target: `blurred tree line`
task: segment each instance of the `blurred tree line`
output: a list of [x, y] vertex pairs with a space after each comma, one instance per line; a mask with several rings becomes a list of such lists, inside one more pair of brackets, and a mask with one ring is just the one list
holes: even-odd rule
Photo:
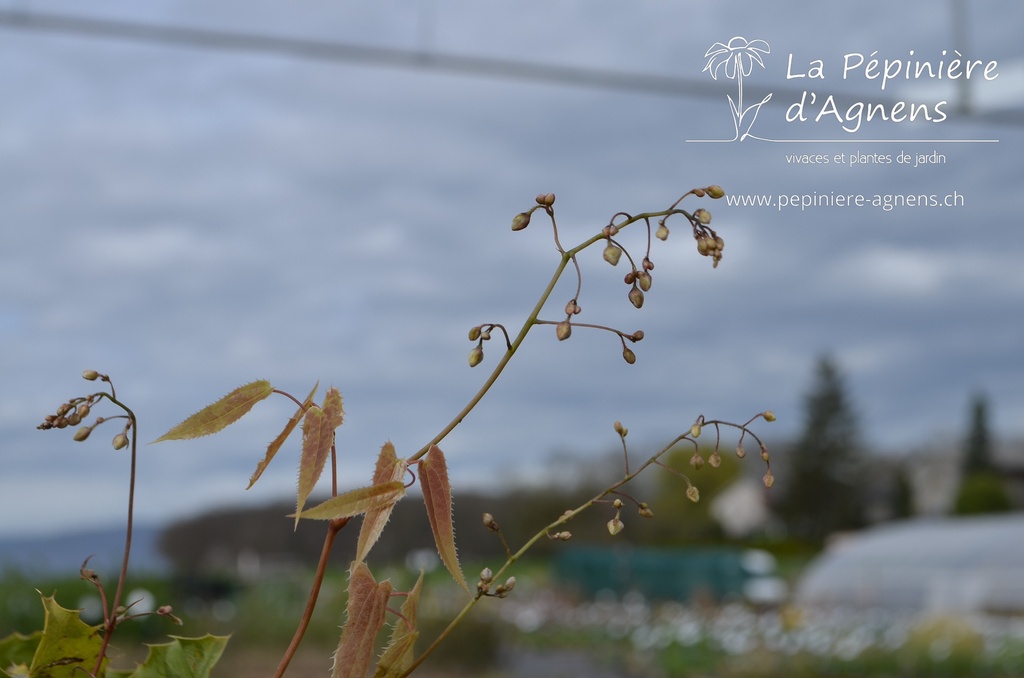
[[[769, 443], [779, 483], [764, 496], [775, 518], [761, 533], [750, 535], [763, 546], [784, 540], [818, 548], [833, 533], [858, 529], [875, 522], [912, 516], [914, 499], [905, 461], [867, 453], [857, 414], [840, 366], [829, 356], [818, 357], [812, 381], [804, 400], [803, 432], [792, 442]], [[688, 463], [693, 451], [690, 447], [671, 450], [663, 461], [691, 478], [700, 490], [701, 500], [695, 504], [685, 497], [686, 484], [674, 475], [652, 469], [624, 489], [654, 510], [654, 518], [643, 518], [629, 500], [621, 513], [626, 528], [612, 540], [605, 525], [615, 513], [610, 504], [598, 505], [568, 525], [574, 543], [678, 547], [720, 544], [728, 540], [711, 509], [717, 496], [737, 480], [759, 476], [763, 470], [755, 457], [742, 462], [723, 448], [721, 467], [695, 469]], [[220, 571], [235, 572], [255, 555], [261, 563], [295, 564], [313, 568], [319, 557], [325, 527], [317, 521], [301, 521], [297, 530], [286, 516], [294, 510], [291, 500], [256, 508], [218, 509], [171, 525], [163, 534], [159, 546], [179, 573]], [[553, 459], [569, 468], [551, 471], [550, 478], [577, 478], [574, 482], [513, 488], [505, 492], [456, 492], [454, 518], [459, 553], [463, 562], [493, 562], [505, 559], [500, 540], [482, 525], [484, 512], [494, 515], [513, 550], [566, 510], [585, 502], [622, 473], [622, 452], [611, 452], [603, 459]], [[961, 482], [953, 510], [960, 514], [1010, 510], [1011, 502], [992, 455], [985, 397], [978, 395], [971, 401], [969, 426], [963, 445]], [[377, 561], [401, 563], [413, 552], [433, 553], [433, 541], [422, 500], [414, 494], [399, 502], [373, 556]], [[341, 532], [332, 557], [336, 565], [346, 567], [354, 555], [359, 526], [358, 519]], [[549, 555], [563, 543], [543, 540], [531, 552], [534, 557]]]

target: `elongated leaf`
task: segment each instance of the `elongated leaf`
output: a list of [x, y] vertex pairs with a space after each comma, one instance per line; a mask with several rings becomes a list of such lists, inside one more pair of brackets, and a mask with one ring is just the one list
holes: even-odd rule
[[221, 656], [229, 637], [208, 635], [197, 638], [185, 638], [172, 636], [169, 643], [149, 645], [149, 651], [146, 660], [134, 670], [109, 671], [106, 678], [209, 678], [211, 671]]
[[452, 517], [452, 504], [451, 491], [446, 463], [443, 452], [434, 444], [428, 451], [426, 457], [419, 462], [420, 472], [420, 483], [430, 524], [438, 551], [442, 561], [455, 580], [468, 592], [469, 588], [461, 571], [457, 555]]
[[311, 407], [307, 410], [303, 423], [303, 442], [298, 481], [297, 507], [296, 513], [301, 514], [305, 503], [320, 477], [334, 442], [335, 429], [340, 426], [343, 420], [342, 398], [339, 391], [332, 386], [327, 393], [322, 407]]
[[308, 519], [331, 520], [359, 515], [371, 510], [378, 509], [395, 503], [405, 495], [405, 487], [401, 481], [392, 481], [350, 491], [333, 497], [314, 507], [289, 516], [298, 519]]
[[[357, 544], [356, 564], [362, 562], [378, 539], [384, 527], [387, 523], [394, 507], [394, 503], [378, 508], [367, 511], [363, 519]], [[402, 480], [407, 467], [406, 461], [397, 458], [393, 444], [389, 441], [383, 445], [377, 461], [373, 478], [374, 485]]]
[[252, 409], [256, 403], [266, 398], [274, 391], [269, 381], [258, 380], [237, 388], [214, 403], [202, 409], [175, 426], [162, 436], [153, 442], [172, 440], [192, 439], [216, 433], [238, 420]]
[[264, 459], [259, 462], [256, 469], [250, 479], [249, 484], [246, 489], [251, 488], [259, 478], [286, 440], [294, 430], [306, 409], [311, 405], [314, 396], [318, 388], [319, 382], [317, 382], [307, 397], [296, 412], [290, 419], [282, 431], [268, 447]]
[[386, 606], [392, 590], [391, 582], [385, 581], [378, 584], [365, 563], [361, 563], [353, 568], [350, 577], [346, 620], [334, 659], [332, 674], [333, 678], [364, 678], [372, 660], [376, 637], [385, 622]]
[[388, 646], [378, 662], [374, 678], [395, 678], [408, 670], [414, 659], [414, 645], [419, 636], [417, 628], [417, 620], [418, 604], [424, 576], [422, 571], [412, 590], [407, 595], [401, 609], [402, 617], [396, 618], [393, 624]]
[[96, 628], [87, 624], [80, 619], [78, 611], [65, 609], [58, 604], [52, 596], [42, 596], [44, 610], [44, 624], [43, 633], [32, 659], [29, 675], [52, 678], [70, 678], [74, 676], [89, 675], [93, 668], [99, 655], [102, 639]]

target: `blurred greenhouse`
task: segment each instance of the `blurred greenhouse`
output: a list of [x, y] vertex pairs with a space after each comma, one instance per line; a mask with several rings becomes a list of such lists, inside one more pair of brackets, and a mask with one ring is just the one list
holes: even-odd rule
[[808, 568], [795, 589], [795, 602], [799, 604], [889, 609], [933, 613], [953, 612], [1007, 614], [1024, 614], [1024, 513], [959, 518], [911, 520], [888, 524], [839, 539]]

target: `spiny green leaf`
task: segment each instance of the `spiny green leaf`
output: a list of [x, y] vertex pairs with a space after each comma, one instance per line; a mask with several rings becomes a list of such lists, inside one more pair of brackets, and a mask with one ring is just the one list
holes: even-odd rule
[[424, 575], [422, 571], [414, 587], [408, 593], [401, 609], [402, 616], [395, 619], [388, 645], [378, 662], [374, 678], [395, 678], [405, 672], [413, 664], [415, 643], [419, 636], [417, 628], [417, 618], [418, 606]]
[[98, 628], [85, 623], [80, 619], [78, 611], [65, 609], [58, 604], [52, 596], [42, 596], [44, 611], [44, 624], [42, 636], [32, 659], [29, 675], [35, 678], [73, 678], [84, 675], [90, 675], [99, 656], [102, 640]]
[[171, 636], [172, 640], [168, 643], [149, 645], [149, 651], [146, 660], [134, 670], [108, 672], [107, 678], [208, 678], [213, 668], [220, 658], [228, 641], [229, 636], [216, 636], [208, 634], [198, 638], [187, 638]]
[[[357, 543], [356, 563], [362, 562], [378, 539], [390, 516], [394, 507], [394, 502], [379, 508], [367, 511], [363, 519]], [[407, 466], [407, 461], [398, 459], [392, 442], [388, 441], [383, 445], [377, 461], [373, 478], [374, 485], [395, 481], [400, 481], [404, 476]]]
[[342, 398], [339, 391], [332, 386], [327, 393], [322, 407], [309, 407], [303, 422], [303, 442], [298, 481], [297, 505], [296, 514], [301, 514], [305, 503], [321, 475], [334, 441], [335, 429], [340, 426], [343, 420]]
[[8, 675], [13, 676], [28, 675], [29, 666], [42, 638], [42, 632], [38, 630], [29, 635], [25, 635], [15, 632], [8, 635], [0, 640], [0, 675]]
[[385, 622], [386, 608], [392, 589], [390, 581], [384, 581], [378, 584], [365, 563], [361, 563], [353, 568], [350, 577], [346, 620], [334, 659], [332, 674], [334, 678], [364, 678], [372, 660], [376, 637]]
[[420, 483], [430, 524], [438, 551], [442, 561], [455, 580], [468, 592], [469, 588], [461, 571], [456, 550], [452, 517], [452, 499], [448, 473], [444, 454], [435, 444], [429, 448], [426, 457], [419, 462], [420, 472]]
[[359, 515], [371, 510], [381, 508], [395, 503], [405, 495], [405, 487], [401, 481], [392, 481], [353, 490], [333, 497], [314, 507], [289, 516], [298, 519], [308, 519], [331, 520]]
[[311, 404], [314, 396], [318, 388], [319, 382], [317, 382], [307, 397], [299, 407], [295, 414], [291, 417], [286, 425], [279, 435], [270, 444], [265, 455], [264, 459], [259, 462], [256, 469], [250, 479], [249, 484], [246, 489], [251, 488], [260, 477], [273, 458], [286, 440], [294, 430], [298, 423], [302, 415]]
[[155, 441], [191, 439], [216, 433], [237, 421], [248, 412], [258, 402], [266, 398], [274, 391], [269, 381], [257, 380], [234, 390], [217, 401], [192, 415], [171, 429]]

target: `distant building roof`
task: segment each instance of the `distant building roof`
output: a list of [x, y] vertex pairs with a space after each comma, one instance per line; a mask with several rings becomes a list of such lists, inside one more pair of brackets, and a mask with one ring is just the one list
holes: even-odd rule
[[1024, 613], [1024, 512], [978, 517], [911, 520], [888, 524], [842, 537], [810, 566], [796, 587], [794, 600], [799, 604], [897, 608], [930, 611], [982, 611], [1006, 613]]

